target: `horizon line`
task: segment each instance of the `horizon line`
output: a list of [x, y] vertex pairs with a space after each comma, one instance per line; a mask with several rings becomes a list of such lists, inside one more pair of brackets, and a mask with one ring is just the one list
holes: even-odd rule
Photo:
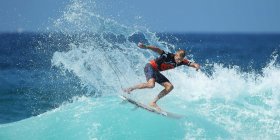
[[[272, 34], [270, 35], [274, 34], [277, 35], [279, 34], [280, 36], [280, 32], [189, 32], [185, 31], [179, 32], [174, 31], [174, 32], [169, 31], [166, 31], [162, 32], [155, 32], [153, 33], [160, 34], [249, 34], [253, 35], [253, 34], [257, 35], [264, 34], [262, 35], [268, 34]], [[61, 33], [57, 31], [24, 31], [20, 32], [14, 31], [0, 31], [0, 34], [40, 34], [57, 33]], [[89, 33], [93, 33], [95, 32], [83, 31], [74, 31], [76, 32], [71, 32], [75, 34], [76, 33], [80, 33], [85, 32]]]

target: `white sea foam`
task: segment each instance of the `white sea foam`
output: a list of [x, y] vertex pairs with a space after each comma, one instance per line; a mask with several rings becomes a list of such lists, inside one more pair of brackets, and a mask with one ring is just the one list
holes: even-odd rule
[[[240, 139], [245, 138], [252, 139], [256, 135], [260, 139], [271, 139], [280, 137], [279, 117], [280, 97], [280, 71], [279, 66], [276, 62], [277, 55], [274, 56], [270, 63], [262, 68], [262, 74], [252, 71], [247, 72], [241, 71], [238, 66], [226, 67], [222, 64], [215, 63], [203, 65], [213, 65], [211, 75], [201, 72], [196, 72], [193, 68], [183, 67], [162, 73], [167, 76], [173, 84], [175, 88], [165, 99], [165, 103], [161, 103], [167, 106], [178, 105], [175, 111], [184, 112], [187, 117], [191, 113], [197, 114], [186, 119], [180, 129], [185, 129], [185, 139], [194, 138], [217, 138], [215, 139], [224, 138]], [[160, 45], [154, 34], [147, 31], [121, 25], [114, 21], [103, 17], [95, 13], [94, 8], [91, 9], [89, 5], [85, 2], [73, 0], [62, 17], [56, 21], [55, 25], [63, 34], [71, 36], [73, 29], [78, 33], [78, 38], [73, 38], [73, 40], [69, 45], [70, 50], [66, 52], [57, 52], [53, 55], [52, 64], [62, 70], [69, 71], [79, 78], [83, 86], [91, 92], [99, 92], [103, 95], [116, 95], [121, 92], [121, 87], [126, 87], [141, 82], [145, 81], [143, 70], [145, 63], [156, 55], [146, 50], [138, 49], [135, 44], [128, 41], [121, 43], [113, 43], [107, 40], [103, 35], [109, 33], [116, 35], [123, 35], [126, 39], [134, 33], [140, 31], [144, 33], [149, 42], [159, 46], [165, 50], [169, 49], [164, 45]], [[135, 91], [135, 96], [141, 97], [142, 101], [151, 100], [151, 94], [144, 94], [148, 90]], [[98, 37], [91, 37], [81, 33], [85, 30], [98, 35]], [[157, 87], [149, 92], [159, 92], [161, 87], [157, 85]], [[100, 125], [94, 125], [92, 129], [98, 129]], [[78, 118], [82, 114], [75, 114]], [[103, 125], [99, 121], [97, 124]]]

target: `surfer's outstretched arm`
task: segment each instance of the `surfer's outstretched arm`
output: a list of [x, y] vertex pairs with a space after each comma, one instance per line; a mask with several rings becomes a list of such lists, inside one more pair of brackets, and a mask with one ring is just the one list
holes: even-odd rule
[[189, 66], [195, 68], [197, 72], [200, 68], [200, 65], [196, 63], [192, 62]]
[[142, 44], [144, 43], [138, 43], [138, 47], [144, 49], [149, 49], [161, 55], [163, 52], [164, 51], [159, 48], [155, 46], [147, 45]]
[[200, 68], [200, 65], [194, 62], [189, 61], [188, 59], [184, 59], [182, 62], [184, 65], [195, 68], [197, 72]]

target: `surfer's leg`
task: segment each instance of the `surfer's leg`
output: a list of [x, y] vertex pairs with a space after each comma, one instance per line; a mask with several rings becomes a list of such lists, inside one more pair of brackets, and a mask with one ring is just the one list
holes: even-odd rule
[[129, 88], [125, 89], [124, 88], [124, 92], [130, 93], [131, 92], [136, 89], [150, 88], [154, 88], [156, 80], [156, 74], [155, 76], [156, 72], [155, 71], [149, 63], [147, 64], [146, 65], [144, 69], [144, 71], [146, 78], [147, 82], [145, 83], [141, 83]]
[[155, 78], [151, 78], [145, 83], [141, 83], [129, 88], [128, 88], [123, 91], [129, 93], [136, 89], [152, 88], [154, 88], [155, 84]]
[[156, 96], [154, 100], [150, 103], [150, 105], [158, 109], [160, 109], [158, 105], [156, 103], [157, 101], [166, 95], [170, 92], [171, 92], [173, 88], [174, 88], [172, 84], [168, 81], [169, 82], [164, 82], [160, 84], [165, 87], [164, 88], [158, 95], [159, 96]]

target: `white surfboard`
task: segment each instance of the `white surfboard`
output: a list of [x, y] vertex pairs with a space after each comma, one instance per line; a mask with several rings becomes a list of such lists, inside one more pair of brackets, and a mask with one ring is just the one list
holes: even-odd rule
[[136, 106], [148, 111], [154, 113], [164, 116], [171, 118], [178, 119], [180, 119], [184, 117], [185, 116], [181, 115], [165, 111], [161, 110], [158, 110], [154, 108], [144, 104], [140, 102], [138, 102], [130, 98], [123, 95], [119, 95], [120, 97], [121, 98], [126, 101], [127, 101], [132, 104], [136, 105]]

